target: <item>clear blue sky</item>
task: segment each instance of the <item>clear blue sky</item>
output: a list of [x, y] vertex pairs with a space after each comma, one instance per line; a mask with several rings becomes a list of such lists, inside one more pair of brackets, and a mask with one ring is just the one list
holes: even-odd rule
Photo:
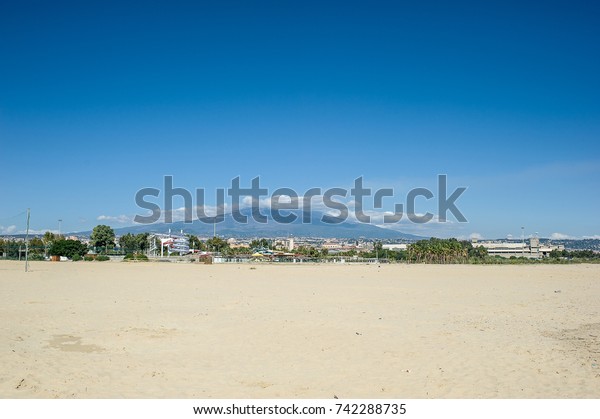
[[447, 173], [450, 187], [469, 186], [458, 202], [469, 223], [405, 227], [405, 232], [465, 237], [475, 232], [485, 237], [519, 236], [522, 224], [528, 233], [600, 236], [597, 214], [600, 206], [600, 6], [589, 1], [499, 2], [323, 2], [298, 1], [138, 2], [4, 2], [0, 7], [0, 232], [24, 229], [23, 217], [12, 217], [31, 206], [33, 230], [57, 229], [57, 219], [63, 219], [63, 231], [82, 231], [102, 222], [119, 227], [138, 211], [133, 196], [141, 186], [161, 187], [163, 175], [174, 175], [176, 187], [216, 189], [240, 174], [243, 185], [259, 174], [267, 188], [292, 187], [301, 192], [310, 187], [351, 186], [354, 177], [363, 175], [368, 186], [395, 187], [400, 203], [410, 188], [435, 185], [437, 173]]

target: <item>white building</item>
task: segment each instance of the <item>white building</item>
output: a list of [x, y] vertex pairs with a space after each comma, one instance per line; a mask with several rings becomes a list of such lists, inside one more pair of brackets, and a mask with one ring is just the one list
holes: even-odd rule
[[387, 250], [398, 251], [402, 250], [406, 250], [408, 245], [406, 244], [383, 244], [382, 247], [382, 249]]
[[521, 242], [479, 242], [475, 239], [471, 242], [474, 247], [482, 246], [486, 248], [489, 256], [499, 256], [509, 258], [513, 256], [516, 257], [524, 257], [532, 259], [540, 259], [546, 257], [548, 257], [551, 251], [556, 250], [563, 251], [564, 245], [540, 244], [539, 238], [534, 238], [529, 239], [529, 244]]

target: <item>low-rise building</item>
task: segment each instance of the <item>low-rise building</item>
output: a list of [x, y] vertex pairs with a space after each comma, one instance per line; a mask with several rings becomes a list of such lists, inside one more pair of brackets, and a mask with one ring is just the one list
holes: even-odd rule
[[553, 250], [564, 251], [564, 245], [555, 245], [548, 243], [541, 244], [539, 238], [534, 237], [529, 240], [529, 242], [480, 242], [475, 239], [472, 242], [473, 247], [482, 246], [487, 250], [489, 256], [499, 256], [508, 258], [513, 257], [523, 257], [531, 259], [539, 259], [548, 257]]
[[397, 251], [406, 250], [408, 245], [405, 243], [399, 243], [397, 244], [384, 244], [382, 245], [382, 249], [387, 250]]

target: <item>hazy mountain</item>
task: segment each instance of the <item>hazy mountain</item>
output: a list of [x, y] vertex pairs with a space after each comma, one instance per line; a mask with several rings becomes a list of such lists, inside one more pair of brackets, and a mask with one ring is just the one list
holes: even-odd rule
[[[246, 224], [239, 223], [229, 214], [225, 216], [225, 220], [216, 226], [217, 235], [229, 237], [283, 237], [291, 235], [297, 237], [349, 238], [392, 239], [418, 239], [422, 237], [388, 229], [381, 228], [373, 225], [348, 221], [338, 224], [329, 224], [321, 221], [321, 214], [313, 213], [310, 224], [303, 224], [301, 220], [301, 214], [297, 212], [298, 218], [294, 223], [286, 224], [277, 223], [273, 219], [269, 218], [266, 223], [258, 223], [249, 216]], [[172, 232], [184, 231], [184, 233], [210, 237], [213, 233], [213, 224], [206, 223], [196, 219], [193, 223], [176, 222], [168, 224], [163, 223], [144, 225], [137, 225], [115, 229], [116, 234], [120, 235], [128, 233], [154, 232], [159, 233], [167, 233], [170, 228]]]

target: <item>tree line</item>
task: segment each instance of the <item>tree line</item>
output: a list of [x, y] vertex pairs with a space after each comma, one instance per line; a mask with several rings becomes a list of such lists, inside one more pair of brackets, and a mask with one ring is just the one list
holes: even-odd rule
[[[406, 250], [398, 250], [384, 249], [380, 241], [375, 242], [372, 250], [364, 251], [354, 249], [337, 253], [332, 257], [351, 257], [374, 258], [392, 261], [403, 261], [417, 263], [483, 263], [492, 262], [485, 247], [481, 246], [473, 246], [471, 242], [465, 240], [431, 238], [408, 244]], [[35, 236], [29, 240], [29, 259], [34, 260], [42, 260], [48, 256], [62, 256], [79, 259], [93, 249], [98, 253], [108, 253], [113, 250], [117, 242], [114, 230], [107, 225], [98, 225], [92, 230], [89, 245], [77, 240], [71, 240], [48, 231], [40, 238]], [[227, 257], [231, 257], [263, 249], [287, 251], [284, 247], [270, 239], [262, 238], [253, 240], [248, 247], [231, 247], [227, 241], [219, 237], [213, 237], [203, 241], [194, 235], [188, 235], [190, 248], [202, 251], [218, 252]], [[150, 233], [135, 234], [127, 233], [118, 239], [120, 250], [133, 255], [145, 253], [150, 247]], [[583, 260], [600, 261], [600, 254], [590, 250], [554, 250], [549, 255], [551, 260]], [[25, 242], [0, 238], [0, 253], [11, 259], [17, 259], [24, 256]], [[301, 245], [294, 249], [294, 253], [303, 256], [322, 259], [331, 257], [327, 249]]]
[[[67, 239], [63, 235], [59, 235], [48, 231], [41, 237], [34, 237], [30, 239], [27, 247], [25, 242], [12, 239], [4, 239], [0, 238], [0, 251], [7, 259], [19, 259], [24, 257], [26, 248], [29, 248], [29, 260], [43, 260], [49, 256], [62, 256], [74, 259], [79, 259], [87, 254], [91, 248], [98, 249], [104, 248], [105, 254], [108, 249], [115, 246], [115, 233], [111, 227], [104, 225], [99, 225], [94, 228], [90, 237], [90, 244], [89, 246], [79, 240]], [[147, 235], [144, 241], [144, 233], [137, 238], [135, 249], [140, 250], [146, 249]], [[129, 237], [126, 237], [125, 243]]]
[[550, 252], [549, 257], [555, 259], [563, 258], [568, 259], [580, 259], [589, 260], [600, 259], [600, 253], [597, 253], [591, 250], [564, 250], [554, 250]]
[[488, 255], [487, 249], [482, 246], [474, 247], [470, 241], [464, 240], [460, 241], [454, 238], [446, 239], [431, 238], [428, 240], [422, 240], [409, 244], [407, 248], [407, 256], [409, 260], [418, 263], [465, 263], [472, 259], [485, 259]]

